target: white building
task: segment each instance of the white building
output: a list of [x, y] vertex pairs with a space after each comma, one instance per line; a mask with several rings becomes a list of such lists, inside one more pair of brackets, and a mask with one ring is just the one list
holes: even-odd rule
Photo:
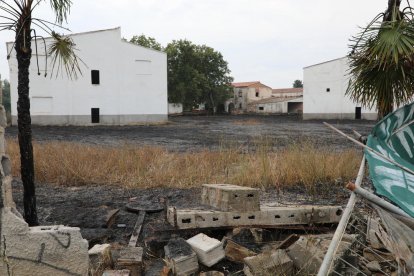
[[347, 57], [341, 58], [314, 65], [310, 66], [304, 68], [304, 74], [303, 81], [304, 85], [303, 100], [303, 119], [361, 119], [374, 120], [378, 117], [376, 109], [369, 109], [363, 108], [358, 104], [353, 102], [345, 93], [347, 89], [349, 80], [349, 66]]
[[303, 97], [272, 97], [268, 98], [249, 103], [247, 111], [253, 113], [274, 114], [298, 114], [302, 113], [303, 107]]
[[[158, 51], [132, 44], [122, 40], [120, 28], [75, 34], [71, 35], [78, 50], [78, 55], [86, 65], [82, 67], [82, 75], [74, 81], [64, 74], [57, 76], [51, 74], [51, 56], [48, 57], [48, 77], [44, 77], [46, 63], [44, 45], [42, 40], [38, 40], [40, 77], [37, 72], [34, 40], [32, 44], [33, 52], [30, 69], [30, 94], [32, 123], [42, 125], [90, 125], [95, 124], [118, 125], [161, 122], [168, 121], [167, 78], [167, 55], [163, 52]], [[9, 60], [12, 110], [12, 123], [17, 124], [17, 62], [14, 49]], [[7, 47], [9, 52], [13, 43], [7, 43]], [[47, 38], [46, 44], [50, 43], [51, 39]]]

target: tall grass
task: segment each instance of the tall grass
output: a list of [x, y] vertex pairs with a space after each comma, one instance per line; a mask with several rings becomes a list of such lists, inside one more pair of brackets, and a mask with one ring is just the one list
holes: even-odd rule
[[[175, 187], [182, 188], [199, 186], [204, 183], [226, 183], [257, 187], [272, 187], [283, 188], [295, 186], [300, 186], [311, 190], [319, 184], [329, 184], [346, 182], [356, 176], [361, 156], [357, 150], [350, 150], [339, 152], [334, 152], [319, 149], [308, 143], [289, 146], [280, 150], [272, 151], [265, 145], [260, 147], [257, 151], [250, 153], [242, 153], [234, 147], [224, 147], [217, 151], [203, 151], [179, 153], [170, 151], [159, 147], [141, 147], [126, 145], [119, 147], [107, 147], [65, 142], [49, 142], [45, 143], [34, 143], [35, 171], [37, 181], [59, 185], [74, 185], [105, 184], [120, 185], [126, 187]], [[12, 161], [12, 169], [14, 176], [20, 176], [18, 144], [14, 141], [7, 140], [7, 149]]]

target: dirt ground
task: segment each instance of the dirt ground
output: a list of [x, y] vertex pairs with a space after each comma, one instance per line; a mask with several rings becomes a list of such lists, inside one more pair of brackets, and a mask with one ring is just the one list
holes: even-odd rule
[[[169, 123], [164, 125], [144, 126], [103, 126], [83, 127], [63, 126], [65, 127], [33, 126], [33, 140], [38, 141], [46, 141], [55, 140], [114, 146], [127, 143], [140, 145], [161, 146], [176, 151], [188, 151], [204, 149], [217, 149], [223, 146], [236, 146], [249, 150], [254, 149], [257, 144], [264, 141], [276, 148], [285, 146], [295, 142], [308, 141], [322, 147], [332, 147], [338, 149], [342, 149], [355, 146], [328, 128], [319, 120], [302, 121], [298, 116], [247, 116], [195, 116], [171, 117]], [[356, 120], [335, 121], [327, 121], [348, 133], [353, 129], [363, 134], [368, 134], [374, 124], [372, 121]], [[17, 127], [13, 126], [6, 129], [6, 138], [17, 138]]]
[[[251, 150], [265, 138], [275, 148], [282, 147], [298, 141], [310, 141], [321, 147], [331, 147], [338, 150], [355, 146], [323, 125], [321, 121], [303, 121], [293, 116], [219, 116], [215, 117], [172, 117], [169, 124], [153, 126], [135, 126], [113, 127], [98, 126], [92, 127], [33, 127], [33, 136], [35, 141], [67, 141], [112, 146], [116, 146], [125, 143], [130, 144], [160, 146], [176, 151], [189, 151], [205, 149], [217, 150], [226, 143]], [[109, 185], [101, 186], [94, 185], [78, 187], [58, 187], [39, 182], [37, 186], [37, 201], [39, 218], [41, 225], [61, 224], [81, 228], [82, 234], [92, 245], [105, 242], [127, 244], [138, 215], [127, 211], [124, 206], [133, 199], [143, 205], [150, 206], [157, 204], [160, 198], [164, 198], [167, 204], [179, 207], [187, 207], [198, 206], [201, 197], [199, 188], [187, 189], [125, 189]], [[285, 191], [268, 190], [261, 192], [261, 202], [277, 202], [281, 205], [314, 204], [344, 205], [348, 199], [349, 193], [341, 188], [335, 188], [328, 194], [309, 195], [303, 191], [294, 189]], [[151, 251], [147, 256], [161, 256], [154, 251], [160, 250], [175, 232], [165, 221], [165, 212], [147, 214], [139, 243], [149, 246]], [[374, 123], [367, 121], [330, 121], [348, 134], [353, 129], [363, 134], [368, 134]], [[14, 198], [19, 210], [23, 213], [22, 206], [22, 184], [18, 178], [13, 181]], [[120, 209], [111, 228], [106, 226], [104, 217], [107, 210]], [[6, 138], [17, 139], [17, 127], [8, 127], [6, 131]], [[159, 258], [149, 258], [152, 265], [148, 265], [149, 270], [161, 265]], [[178, 233], [189, 238], [194, 232]], [[219, 263], [223, 268], [228, 264]], [[234, 271], [240, 268], [227, 268]], [[158, 275], [149, 272], [145, 275]]]

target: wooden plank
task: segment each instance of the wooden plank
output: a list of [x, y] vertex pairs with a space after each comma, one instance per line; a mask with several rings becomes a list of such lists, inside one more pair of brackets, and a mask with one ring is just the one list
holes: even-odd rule
[[144, 211], [140, 211], [138, 218], [134, 227], [128, 246], [132, 247], [136, 247], [140, 233], [145, 217], [146, 212]]

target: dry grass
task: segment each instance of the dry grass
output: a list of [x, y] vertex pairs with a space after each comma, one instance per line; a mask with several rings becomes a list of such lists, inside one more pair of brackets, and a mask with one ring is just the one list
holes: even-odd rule
[[[316, 185], [323, 184], [342, 183], [348, 181], [356, 176], [361, 156], [359, 152], [354, 150], [339, 152], [318, 149], [309, 144], [294, 145], [276, 152], [269, 152], [266, 146], [261, 146], [257, 152], [244, 154], [233, 148], [224, 148], [218, 151], [209, 151], [178, 153], [155, 147], [137, 147], [126, 145], [118, 148], [112, 147], [95, 146], [64, 142], [50, 142], [46, 143], [34, 143], [36, 181], [50, 183], [58, 185], [73, 185], [106, 184], [121, 185], [125, 187], [177, 187], [181, 188], [198, 186], [204, 183], [227, 183], [259, 187], [275, 187], [282, 188], [294, 185], [298, 185], [312, 191]], [[17, 142], [9, 140], [7, 145], [9, 154], [12, 160], [14, 176], [19, 176], [19, 154]]]
[[233, 124], [238, 125], [258, 125], [263, 123], [256, 119], [248, 119], [246, 120], [235, 120], [233, 123]]

